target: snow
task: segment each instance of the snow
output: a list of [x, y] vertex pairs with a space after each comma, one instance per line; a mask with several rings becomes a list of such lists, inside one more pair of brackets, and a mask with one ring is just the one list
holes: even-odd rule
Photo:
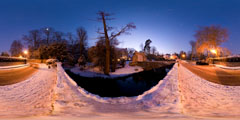
[[53, 116], [64, 117], [75, 119], [74, 118], [78, 117], [78, 119], [82, 119], [86, 118], [90, 119], [102, 119], [100, 118], [109, 119], [121, 118], [124, 119], [141, 119], [145, 118], [146, 120], [148, 118], [174, 119], [177, 117], [181, 116], [179, 119], [187, 117], [179, 113], [179, 100], [177, 80], [178, 80], [177, 67], [175, 64], [173, 68], [163, 80], [162, 80], [154, 87], [140, 96], [130, 97], [125, 97], [111, 98], [107, 97], [103, 98], [93, 94], [89, 93], [82, 88], [77, 85], [64, 71], [62, 67], [58, 64], [58, 73], [57, 86], [56, 91], [57, 95], [56, 101], [54, 105], [55, 110]]
[[[236, 86], [225, 86], [209, 82], [199, 77], [180, 65], [179, 68], [177, 63], [168, 73], [166, 77], [155, 86], [141, 95], [133, 97], [121, 97], [115, 98], [105, 97], [103, 98], [88, 92], [76, 84], [65, 72], [60, 63], [58, 63], [57, 70], [57, 76], [55, 69], [47, 69], [46, 65], [41, 64], [40, 69], [37, 73], [27, 80], [13, 85], [5, 86], [0, 86], [0, 118], [8, 119], [27, 120], [31, 119], [40, 120], [59, 120], [63, 119], [80, 120], [88, 119], [97, 120], [102, 119], [107, 120], [138, 119], [177, 120], [194, 119], [201, 120], [238, 119], [240, 113], [239, 104], [240, 98], [239, 94], [240, 87]], [[223, 116], [229, 118], [218, 118]], [[10, 115], [13, 118], [9, 118]]]
[[22, 65], [18, 65], [6, 66], [0, 66], [0, 70], [3, 69], [8, 69], [17, 68], [21, 68], [29, 66], [29, 64], [20, 64]]
[[215, 66], [220, 68], [232, 70], [240, 70], [240, 67], [229, 67], [221, 65], [216, 65], [215, 63]]
[[179, 70], [179, 83], [181, 94], [181, 100], [183, 113], [187, 114], [188, 115], [200, 116], [209, 117], [240, 117], [240, 103], [239, 105], [240, 97], [240, 86], [229, 86], [212, 83], [197, 76], [185, 68], [181, 66]]
[[40, 63], [40, 68], [37, 73], [36, 73], [30, 78], [26, 80], [12, 85], [0, 86], [0, 118], [9, 117], [21, 117], [28, 116], [45, 115], [50, 114], [52, 111], [52, 104], [54, 93], [53, 89], [55, 85], [56, 81], [56, 75], [55, 70], [49, 70], [45, 65], [41, 64]]
[[109, 76], [107, 75], [105, 75], [101, 72], [97, 70], [91, 68], [89, 69], [84, 70], [80, 70], [80, 68], [76, 66], [77, 67], [72, 68], [70, 71], [76, 74], [86, 77], [99, 77], [110, 78], [108, 77], [112, 78], [119, 77], [127, 76], [131, 74], [143, 71], [143, 68], [139, 66], [129, 66], [129, 62], [127, 62], [124, 68], [115, 69], [117, 70], [115, 72], [111, 72]]

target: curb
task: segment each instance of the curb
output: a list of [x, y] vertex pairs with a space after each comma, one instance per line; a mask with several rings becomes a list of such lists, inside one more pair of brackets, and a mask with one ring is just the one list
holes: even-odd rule
[[4, 66], [0, 67], [0, 71], [2, 69], [7, 69], [18, 68], [22, 67], [29, 66], [29, 64], [22, 64], [20, 65], [8, 66]]
[[220, 65], [215, 65], [216, 67], [224, 69], [233, 70], [240, 70], [240, 67], [228, 67]]

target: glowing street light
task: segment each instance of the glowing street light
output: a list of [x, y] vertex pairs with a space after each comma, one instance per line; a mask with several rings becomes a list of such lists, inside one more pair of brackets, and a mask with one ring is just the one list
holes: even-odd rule
[[24, 50], [23, 53], [25, 58], [27, 58], [28, 54], [28, 50]]
[[29, 53], [27, 52], [29, 51], [25, 50], [22, 52], [26, 55]]
[[210, 52], [214, 54], [218, 54], [217, 53], [216, 49], [211, 49]]
[[185, 58], [187, 56], [184, 54], [182, 54], [182, 58]]

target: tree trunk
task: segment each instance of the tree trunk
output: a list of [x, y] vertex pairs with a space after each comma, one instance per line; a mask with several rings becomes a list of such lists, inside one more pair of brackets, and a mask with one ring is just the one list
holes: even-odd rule
[[106, 60], [105, 65], [104, 74], [109, 75], [110, 67], [110, 43], [108, 35], [107, 30], [105, 19], [105, 17], [104, 13], [101, 13], [103, 23], [104, 27], [105, 40], [106, 48]]

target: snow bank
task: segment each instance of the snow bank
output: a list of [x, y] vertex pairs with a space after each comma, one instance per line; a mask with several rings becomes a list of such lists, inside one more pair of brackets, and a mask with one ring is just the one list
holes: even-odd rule
[[184, 113], [190, 115], [204, 116], [221, 117], [240, 117], [240, 103], [239, 105], [240, 97], [240, 86], [229, 86], [212, 83], [197, 76], [182, 66], [180, 66], [179, 73], [179, 83], [181, 94], [181, 102], [183, 110]]
[[169, 119], [181, 116], [185, 116], [179, 113], [179, 100], [177, 80], [178, 76], [177, 72], [177, 66], [175, 65], [165, 78], [159, 82], [156, 86], [151, 89], [143, 94], [135, 97], [122, 97], [114, 98], [100, 97], [97, 95], [92, 94], [86, 91], [82, 88], [77, 85], [65, 72], [58, 62], [58, 73], [57, 86], [55, 90], [56, 92], [56, 101], [54, 105], [55, 111], [53, 116], [62, 116], [66, 117], [67, 116], [71, 118], [74, 117], [81, 117], [81, 119], [85, 117], [89, 119], [89, 117], [97, 119], [101, 118], [108, 119], [124, 118], [125, 119], [129, 118], [134, 119], [151, 118], [155, 117], [156, 118]]
[[26, 80], [12, 85], [0, 86], [0, 119], [6, 117], [21, 117], [30, 116], [43, 115], [50, 114], [52, 111], [52, 102], [54, 94], [53, 90], [55, 85], [56, 79], [56, 77], [55, 70], [51, 69], [47, 69], [46, 65], [40, 64], [40, 67], [37, 73], [36, 72], [33, 76]]
[[97, 95], [90, 93], [79, 86], [78, 86], [76, 82], [70, 78], [64, 70], [61, 65], [61, 63], [58, 63], [57, 74], [58, 74], [57, 85], [57, 89], [56, 87], [57, 92], [63, 92], [63, 90], [69, 88], [75, 92], [74, 94], [78, 94], [83, 95], [88, 98], [90, 98], [100, 102], [106, 103], [107, 101], [108, 100], [112, 98], [102, 97], [101, 97]]
[[21, 64], [23, 65], [19, 65], [7, 66], [0, 66], [0, 70], [3, 69], [8, 69], [17, 68], [21, 68], [29, 66], [29, 64]]
[[215, 63], [215, 66], [220, 68], [232, 70], [240, 70], [240, 67], [229, 67], [221, 65], [216, 65]]

